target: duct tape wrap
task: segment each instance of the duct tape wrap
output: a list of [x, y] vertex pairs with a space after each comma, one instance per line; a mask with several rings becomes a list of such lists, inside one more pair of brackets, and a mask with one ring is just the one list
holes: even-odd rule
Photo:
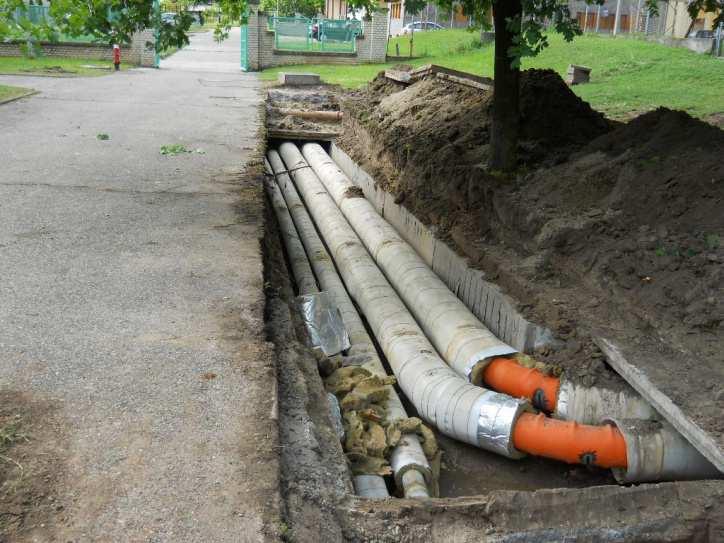
[[678, 480], [714, 479], [722, 477], [722, 473], [702, 455], [669, 424], [650, 421], [632, 420], [618, 420], [612, 419], [606, 422], [615, 424], [623, 436], [626, 445], [627, 461], [627, 469], [617, 468], [612, 469], [615, 478], [621, 483], [648, 482]]
[[323, 291], [318, 293], [298, 296], [297, 301], [302, 318], [308, 332], [310, 342], [313, 348], [318, 348], [327, 356], [332, 356], [350, 348], [349, 338], [340, 313], [338, 309], [333, 303], [327, 292]]
[[524, 412], [529, 410], [529, 404], [523, 400], [516, 399], [506, 395], [493, 392], [489, 392], [478, 399], [473, 413], [478, 413], [478, 419], [471, 418], [471, 423], [480, 447], [495, 453], [511, 458], [521, 458], [525, 454], [515, 449], [512, 436], [514, 426], [518, 417]]
[[482, 372], [493, 357], [506, 356], [517, 354], [517, 351], [505, 344], [499, 344], [477, 352], [468, 359], [462, 372], [467, 378], [469, 382], [478, 385], [482, 385]]

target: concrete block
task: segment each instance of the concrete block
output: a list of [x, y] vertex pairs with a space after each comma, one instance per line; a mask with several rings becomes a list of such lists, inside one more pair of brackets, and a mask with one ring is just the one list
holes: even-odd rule
[[279, 83], [286, 85], [300, 86], [309, 85], [317, 85], [321, 84], [321, 79], [318, 74], [310, 73], [295, 73], [281, 72], [279, 75]]

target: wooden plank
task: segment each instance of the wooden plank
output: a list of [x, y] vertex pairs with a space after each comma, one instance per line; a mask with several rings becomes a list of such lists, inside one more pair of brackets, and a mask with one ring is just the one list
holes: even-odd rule
[[[420, 67], [410, 72], [411, 82], [433, 74], [437, 75], [438, 77], [457, 82], [466, 84], [487, 90], [492, 90], [493, 86], [493, 80], [489, 78], [432, 64], [428, 64]], [[439, 74], [445, 74], [442, 76]]]
[[405, 84], [409, 84], [411, 79], [411, 74], [408, 72], [398, 70], [394, 70], [388, 69], [390, 70], [385, 70], [385, 78], [401, 83]]
[[[627, 360], [623, 353], [623, 349], [611, 340], [601, 337], [594, 337], [595, 342], [605, 355], [610, 365], [670, 423], [703, 455], [724, 473], [724, 454], [714, 436], [704, 430], [694, 419], [690, 410], [685, 410], [675, 403], [662, 389], [662, 378], [651, 377], [645, 368], [651, 364], [666, 367], [676, 367], [676, 361], [672, 360], [668, 363], [661, 358], [649, 360], [645, 357], [637, 360], [635, 365]], [[690, 392], [695, 395], [706, 395], [707, 391], [694, 384]]]
[[296, 140], [332, 141], [340, 134], [335, 132], [322, 132], [310, 130], [299, 130], [277, 129], [268, 129], [267, 134], [269, 138], [279, 139]]
[[493, 87], [488, 84], [479, 82], [474, 80], [456, 76], [441, 72], [436, 73], [437, 78], [470, 87], [475, 88], [486, 91], [492, 91]]

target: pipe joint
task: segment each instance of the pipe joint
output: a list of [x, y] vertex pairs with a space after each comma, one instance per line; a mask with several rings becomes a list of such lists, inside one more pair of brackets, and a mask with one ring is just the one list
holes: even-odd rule
[[518, 417], [523, 413], [531, 410], [530, 406], [527, 401], [513, 398], [509, 396], [493, 392], [486, 392], [476, 402], [471, 419], [475, 419], [475, 414], [477, 414], [475, 433], [478, 445], [482, 448], [515, 460], [522, 457], [526, 454], [516, 449], [513, 442], [513, 430]]

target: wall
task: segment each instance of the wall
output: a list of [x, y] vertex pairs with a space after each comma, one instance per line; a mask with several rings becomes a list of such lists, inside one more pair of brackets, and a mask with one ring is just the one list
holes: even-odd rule
[[[105, 44], [66, 42], [41, 43], [41, 54], [46, 57], [82, 59], [112, 61], [112, 48]], [[153, 29], [133, 35], [133, 40], [130, 46], [126, 45], [121, 47], [122, 53], [122, 61], [137, 65], [150, 67], [154, 66], [155, 53], [153, 47], [149, 48], [145, 45], [147, 41], [154, 41]], [[0, 56], [13, 57], [20, 57], [25, 56], [21, 48], [22, 42], [0, 42]]]
[[714, 43], [714, 38], [686, 38], [682, 39], [669, 36], [656, 36], [651, 39], [661, 44], [673, 47], [683, 47], [698, 53], [705, 54], [711, 53]]
[[280, 51], [274, 49], [274, 32], [267, 29], [267, 15], [254, 5], [250, 5], [250, 11], [248, 19], [248, 48], [249, 68], [252, 72], [271, 67], [298, 64], [352, 64], [385, 62], [386, 58], [387, 36], [387, 10], [374, 13], [371, 21], [363, 21], [364, 35], [358, 38], [356, 43], [357, 53], [347, 53]]

